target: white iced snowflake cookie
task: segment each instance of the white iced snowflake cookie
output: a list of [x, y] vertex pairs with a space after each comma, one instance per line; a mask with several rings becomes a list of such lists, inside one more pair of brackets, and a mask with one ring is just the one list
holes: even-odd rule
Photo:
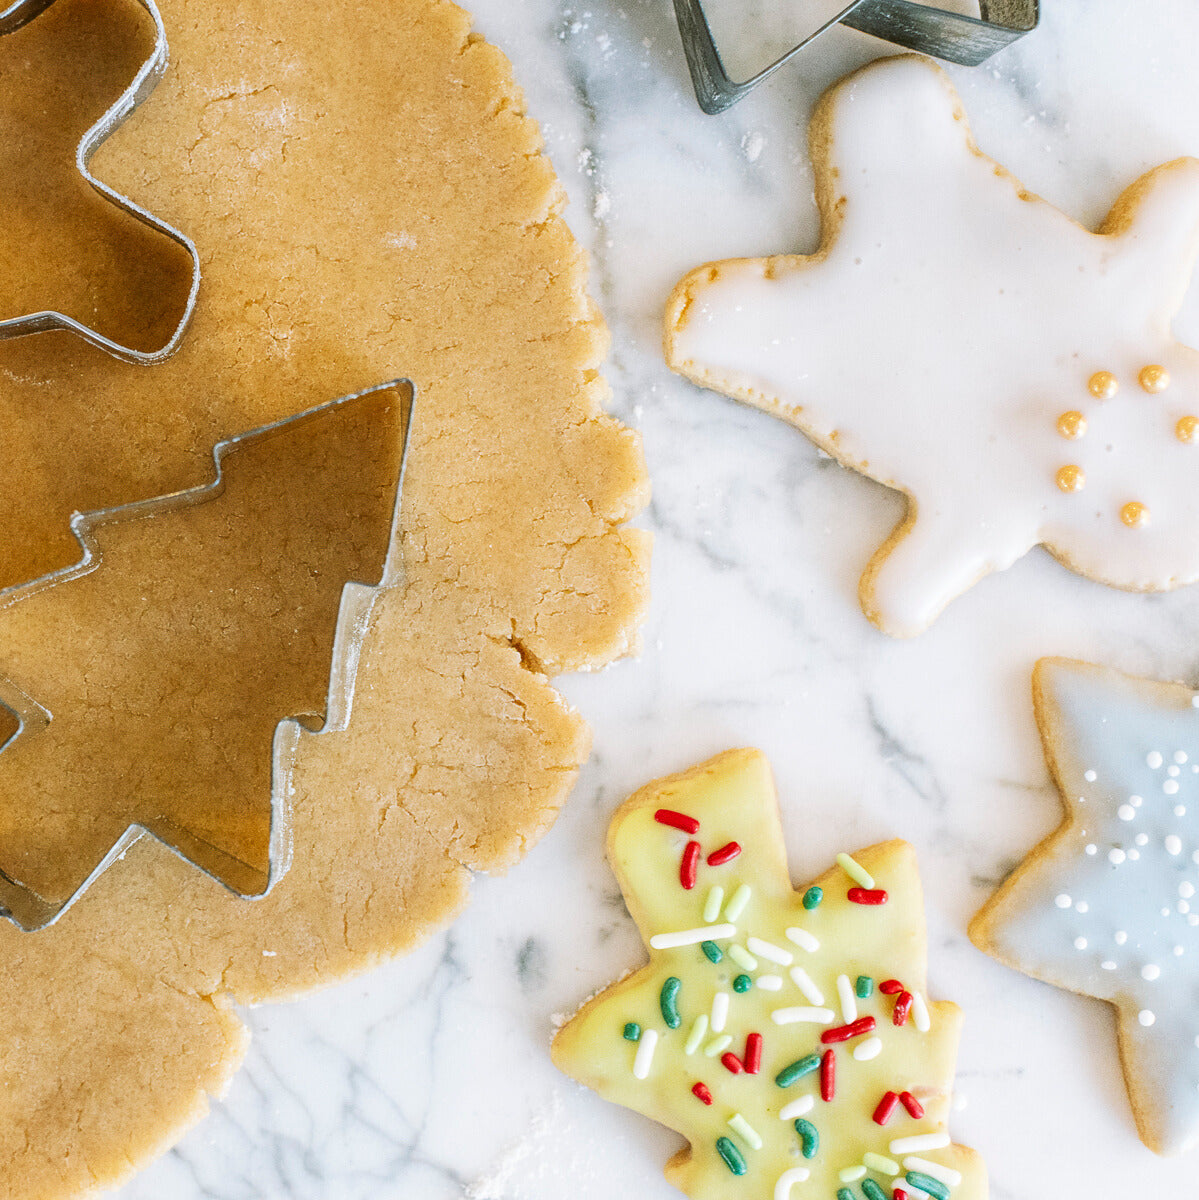
[[1066, 813], [1063, 825], [1031, 853], [973, 920], [969, 934], [976, 945], [1009, 966], [1060, 987], [1108, 1001], [1117, 1008], [1121, 1059], [1140, 1137], [1151, 1149], [1167, 1155], [1188, 1148], [1199, 1134], [1199, 888], [1199, 695], [1179, 684], [1160, 683], [1069, 660], [1045, 659], [1036, 664], [1033, 689], [1037, 720]]
[[907, 494], [908, 514], [869, 564], [859, 587], [864, 611], [886, 633], [909, 636], [925, 629], [949, 601], [991, 570], [1006, 568], [1040, 542], [1078, 574], [1130, 590], [1161, 591], [1199, 578], [1199, 354], [1174, 340], [1169, 323], [1185, 292], [1199, 243], [1199, 161], [1183, 158], [1146, 174], [1123, 193], [1096, 234], [1036, 197], [974, 145], [956, 94], [944, 73], [925, 60], [905, 55], [873, 64], [835, 85], [819, 104], [810, 133], [824, 237], [818, 254], [722, 261], [694, 270], [678, 284], [666, 308], [665, 349], [669, 366], [695, 381], [782, 416], [845, 465]]

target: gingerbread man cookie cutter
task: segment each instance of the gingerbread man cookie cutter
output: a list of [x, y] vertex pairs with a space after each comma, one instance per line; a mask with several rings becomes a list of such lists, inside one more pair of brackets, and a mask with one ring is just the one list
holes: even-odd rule
[[[244, 444], [326, 416], [347, 405], [391, 392], [396, 408], [397, 463], [387, 545], [379, 557], [381, 566], [377, 583], [348, 580], [343, 584], [332, 643], [325, 712], [285, 716], [276, 726], [271, 750], [268, 870], [242, 860], [174, 819], [159, 819], [156, 824], [131, 822], [85, 877], [65, 898], [51, 901], [4, 870], [0, 870], [0, 915], [25, 932], [36, 932], [54, 923], [116, 862], [141, 838], [152, 838], [241, 899], [263, 899], [292, 865], [291, 799], [298, 744], [303, 733], [316, 734], [344, 731], [349, 723], [363, 637], [374, 603], [383, 590], [402, 583], [402, 570], [397, 549], [403, 479], [408, 455], [415, 387], [408, 379], [396, 379], [325, 403], [288, 418], [230, 437], [214, 445], [215, 476], [207, 483], [172, 494], [74, 516], [71, 526], [84, 552], [79, 562], [30, 582], [0, 592], [0, 607], [20, 602], [38, 592], [89, 573], [102, 561], [94, 530], [107, 523], [147, 518], [218, 499], [225, 489], [224, 459]], [[33, 735], [50, 724], [52, 713], [0, 675], [0, 706], [16, 723], [16, 730], [0, 742], [0, 755], [28, 733]]]
[[842, 25], [918, 52], [966, 66], [976, 66], [1037, 27], [1039, 20], [1039, 0], [980, 0], [980, 16], [976, 18], [908, 0], [854, 0], [770, 65], [746, 81], [736, 82], [727, 73], [701, 0], [673, 0], [695, 94], [702, 111], [713, 116], [731, 107], [796, 57], [832, 27]]
[[[194, 311], [200, 283], [200, 261], [197, 248], [189, 237], [91, 174], [90, 162], [99, 145], [109, 138], [148, 97], [168, 67], [169, 57], [165, 25], [154, 0], [135, 0], [152, 18], [156, 38], [151, 52], [127, 88], [107, 111], [84, 133], [76, 148], [76, 168], [84, 180], [95, 192], [143, 224], [169, 238], [184, 249], [192, 262], [192, 279], [183, 312], [168, 341], [159, 348], [145, 351], [117, 342], [66, 313], [48, 310], [25, 314], [0, 321], [0, 340], [55, 330], [69, 331], [120, 360], [141, 365], [156, 365], [177, 351]], [[0, 10], [0, 38], [27, 25], [53, 4], [55, 0], [17, 0]]]

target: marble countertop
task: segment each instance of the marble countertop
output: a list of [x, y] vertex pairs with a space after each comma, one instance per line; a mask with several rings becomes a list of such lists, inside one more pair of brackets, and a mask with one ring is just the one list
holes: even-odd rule
[[[705, 259], [813, 248], [818, 231], [804, 131], [814, 98], [841, 73], [885, 51], [883, 44], [843, 29], [723, 118], [701, 116], [690, 93], [669, 0], [474, 0], [478, 28], [510, 55], [572, 201], [568, 220], [593, 254], [593, 289], [612, 327], [612, 409], [644, 432], [655, 496], [644, 521], [656, 534], [653, 607], [640, 659], [560, 684], [595, 728], [595, 752], [557, 826], [508, 878], [479, 879], [463, 919], [409, 958], [317, 996], [246, 1013], [254, 1038], [247, 1063], [207, 1120], [118, 1194], [122, 1200], [603, 1200], [672, 1200], [660, 1166], [680, 1144], [674, 1134], [602, 1101], [556, 1072], [547, 1053], [555, 1020], [644, 955], [602, 853], [609, 812], [639, 784], [735, 745], [759, 745], [774, 761], [796, 880], [823, 869], [837, 850], [900, 834], [915, 843], [923, 866], [930, 933], [930, 992], [966, 1010], [953, 1135], [987, 1157], [995, 1200], [1193, 1193], [1195, 1159], [1159, 1160], [1136, 1139], [1117, 1061], [1112, 1010], [1009, 972], [970, 946], [964, 927], [1000, 879], [1059, 817], [1029, 705], [1029, 671], [1040, 654], [1068, 654], [1143, 674], [1199, 682], [1199, 589], [1153, 598], [1113, 592], [1071, 575], [1040, 551], [975, 587], [918, 640], [889, 641], [864, 620], [856, 603], [857, 575], [902, 512], [899, 496], [837, 467], [786, 425], [670, 376], [659, 352], [661, 304], [678, 276]], [[1045, 0], [1042, 28], [979, 70], [952, 69], [982, 148], [1080, 221], [1097, 223], [1120, 189], [1150, 165], [1199, 150], [1199, 10], [1188, 0]], [[762, 61], [786, 41], [789, 0], [744, 0], [739, 62]], [[1199, 342], [1199, 297], [1192, 292], [1177, 329]]]

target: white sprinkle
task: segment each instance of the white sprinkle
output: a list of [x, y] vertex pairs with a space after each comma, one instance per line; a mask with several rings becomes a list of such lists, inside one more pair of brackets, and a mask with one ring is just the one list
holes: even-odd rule
[[1138, 1014], [1138, 1021], [1144, 1027], [1149, 1027], [1153, 1025], [1156, 1019], [1154, 1013], [1150, 1010], [1141, 1010]]
[[803, 1116], [814, 1107], [815, 1099], [813, 1095], [809, 1094], [801, 1096], [783, 1107], [779, 1114], [780, 1120], [789, 1121]]
[[1187, 923], [1191, 926], [1199, 926], [1199, 914], [1192, 913], [1187, 916]]
[[796, 966], [791, 969], [789, 973], [791, 978], [795, 985], [812, 1005], [821, 1007], [824, 1003], [823, 994], [808, 974], [802, 967]]
[[1194, 850], [1191, 855], [1191, 860], [1197, 865], [1199, 865], [1199, 850]]
[[1179, 784], [1177, 780], [1173, 779], [1167, 779], [1162, 786], [1163, 793], [1167, 795], [1175, 795], [1179, 790]]
[[1062, 893], [1056, 896], [1054, 903], [1059, 909], [1067, 909], [1071, 907], [1072, 903], [1071, 897], [1067, 894]]
[[1075, 910], [1081, 914], [1086, 914], [1089, 910], [1089, 904], [1085, 901], [1078, 901], [1075, 905]]
[[790, 1200], [793, 1185], [805, 1182], [809, 1177], [809, 1169], [802, 1167], [792, 1167], [782, 1173], [776, 1182], [773, 1195], [773, 1200]]
[[1186, 899], [1190, 899], [1194, 897], [1196, 893], [1195, 885], [1188, 881], [1184, 881], [1178, 885], [1178, 892], [1180, 896]]
[[951, 1140], [947, 1132], [937, 1132], [892, 1140], [889, 1145], [890, 1154], [897, 1156], [939, 1149], [949, 1146]]
[[737, 933], [733, 924], [717, 924], [699, 928], [659, 934], [651, 937], [650, 946], [655, 949], [667, 949], [696, 944], [706, 940], [719, 940], [731, 938]]
[[714, 994], [712, 1002], [710, 1024], [713, 1032], [720, 1033], [724, 1031], [727, 1021], [730, 1004], [730, 995], [724, 991], [719, 991]]
[[1119, 865], [1125, 861], [1126, 855], [1124, 851], [1118, 847], [1114, 847], [1108, 851], [1108, 858], [1111, 863], [1115, 865]]
[[1093, 770], [1087, 770], [1084, 774], [1085, 781], [1090, 782], [1095, 782], [1097, 778], [1097, 773]]
[[826, 1025], [831, 1024], [835, 1015], [831, 1009], [820, 1007], [789, 1007], [772, 1010], [771, 1017], [776, 1025], [785, 1025], [802, 1022]]
[[807, 931], [798, 927], [790, 927], [785, 930], [785, 934], [791, 941], [810, 953], [819, 950], [820, 944], [817, 938]]
[[1143, 798], [1139, 795], [1134, 794], [1129, 796], [1129, 801], [1135, 809], [1141, 807], [1143, 803]]
[[877, 1037], [870, 1037], [854, 1047], [852, 1054], [856, 1061], [869, 1061], [878, 1056], [882, 1049], [882, 1041]]
[[702, 914], [703, 920], [710, 923], [716, 921], [724, 900], [724, 889], [720, 886], [713, 886], [708, 892]]
[[[1164, 847], [1169, 855], [1176, 856], [1181, 853], [1182, 847], [1181, 838], [1175, 834], [1169, 834], [1164, 840]], [[1199, 863], [1199, 858], [1195, 860]]]
[[1149, 768], [1155, 770], [1160, 768], [1163, 763], [1163, 755], [1159, 752], [1155, 750], [1148, 753], [1146, 757], [1146, 763]]
[[751, 896], [751, 888], [745, 884], [741, 884], [732, 895], [725, 908], [724, 914], [727, 921], [735, 921], [740, 917], [748, 903]]
[[1145, 846], [1149, 843], [1149, 838], [1147, 834], [1143, 832], [1137, 834], [1134, 840], [1137, 846]]
[[1180, 773], [1180, 768], [1176, 765], [1172, 765], [1167, 768], [1167, 774], [1171, 777], [1177, 777]]
[[1113, 933], [1114, 940], [1117, 945], [1124, 945], [1127, 941], [1128, 936], [1126, 931], [1120, 930]]
[[1130, 821], [1134, 819], [1137, 811], [1129, 804], [1123, 804], [1118, 807], [1117, 812], [1118, 817], [1124, 821]]
[[907, 1170], [918, 1171], [938, 1180], [951, 1188], [959, 1187], [963, 1176], [957, 1171], [951, 1168], [913, 1155], [904, 1158], [902, 1165]]
[[1168, 918], [1171, 914], [1171, 910], [1169, 906], [1165, 906], [1160, 909], [1160, 915], [1165, 918]]
[[927, 1033], [931, 1027], [931, 1016], [925, 998], [921, 992], [915, 990], [913, 994], [913, 1000], [911, 1012], [914, 1023], [918, 1031], [922, 1033]]
[[1194, 694], [1191, 699], [1191, 703], [1192, 707], [1199, 708], [1199, 694]]
[[1087, 939], [1083, 936], [1075, 937], [1073, 944], [1075, 949], [1081, 951], [1086, 950], [1088, 945]]
[[1140, 857], [1140, 852], [1134, 848], [1127, 851], [1127, 856], [1130, 861], [1138, 861]]
[[645, 1080], [649, 1075], [659, 1035], [655, 1029], [645, 1029], [639, 1039], [633, 1067], [633, 1073], [636, 1079]]
[[783, 982], [782, 978], [776, 974], [765, 974], [758, 977], [756, 981], [756, 986], [761, 989], [767, 991], [777, 991], [781, 989]]
[[843, 1024], [849, 1024], [857, 1020], [857, 1005], [853, 987], [847, 975], [842, 974], [837, 977], [836, 984], [842, 1015]]
[[1182, 957], [1185, 953], [1185, 948], [1181, 945], [1175, 945], [1173, 948], [1173, 954], [1177, 957]]
[[1108, 960], [1104, 960], [1100, 965], [1102, 970], [1112, 971], [1117, 969], [1117, 965], [1114, 961]]
[[1161, 971], [1158, 965], [1150, 963], [1143, 966], [1140, 973], [1142, 978], [1147, 981], [1155, 981], [1160, 977]]
[[875, 886], [875, 880], [863, 867], [847, 854], [841, 853], [836, 856], [836, 861], [855, 883], [867, 890], [873, 890]]
[[1095, 855], [1097, 852], [1097, 846], [1092, 843], [1085, 846], [1085, 850], [1086, 854], [1091, 855]]
[[1173, 812], [1175, 816], [1182, 817], [1186, 815], [1187, 810], [1184, 805], [1179, 804], [1174, 807]]
[[1187, 915], [1190, 911], [1191, 906], [1188, 901], [1183, 900], [1179, 900], [1176, 905], [1178, 913], [1182, 915]]
[[748, 948], [752, 953], [779, 965], [788, 966], [794, 961], [791, 952], [756, 937], [748, 937], [747, 942]]
[[1188, 760], [1188, 754], [1182, 750], [1176, 750], [1173, 755], [1173, 761], [1177, 764], [1181, 765], [1186, 763]]

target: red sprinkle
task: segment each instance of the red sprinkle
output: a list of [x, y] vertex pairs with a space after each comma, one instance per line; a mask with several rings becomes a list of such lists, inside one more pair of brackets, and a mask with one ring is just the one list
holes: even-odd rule
[[763, 1048], [763, 1039], [761, 1034], [754, 1032], [747, 1036], [744, 1065], [746, 1073], [755, 1075], [760, 1072]]
[[905, 1189], [894, 1187], [892, 1195], [892, 1200], [909, 1200], [909, 1196]]
[[836, 1062], [834, 1050], [830, 1048], [822, 1056], [820, 1068], [820, 1087], [822, 1100], [826, 1102], [832, 1101], [835, 1095], [836, 1073]]
[[821, 1042], [826, 1045], [851, 1040], [875, 1029], [876, 1025], [874, 1016], [865, 1016], [849, 1024], [838, 1027], [828, 1029], [821, 1034]]
[[904, 991], [903, 983], [895, 979], [890, 979], [878, 984], [878, 990], [882, 993], [888, 995], [893, 995]]
[[902, 991], [897, 1000], [893, 1013], [893, 1025], [902, 1027], [906, 1024], [913, 1000], [913, 996], [908, 991]]
[[701, 1082], [697, 1082], [693, 1086], [691, 1090], [693, 1094], [706, 1105], [711, 1106], [713, 1103], [713, 1097], [711, 1092], [705, 1084]]
[[679, 829], [687, 834], [694, 835], [699, 831], [700, 823], [697, 819], [682, 813], [667, 809], [660, 809], [655, 812], [655, 822]]
[[690, 890], [694, 888], [696, 882], [697, 868], [701, 851], [701, 847], [699, 841], [689, 841], [683, 853], [679, 873], [680, 883], [685, 890]]
[[741, 846], [735, 840], [730, 842], [709, 854], [707, 858], [708, 866], [721, 866], [735, 858], [741, 853]]
[[900, 1094], [900, 1100], [909, 1115], [914, 1119], [920, 1119], [924, 1117], [925, 1113], [923, 1107], [914, 1095], [909, 1091], [905, 1091]]
[[741, 1073], [745, 1068], [740, 1059], [730, 1051], [724, 1053], [721, 1057], [721, 1062], [730, 1073], [736, 1075]]
[[886, 1126], [899, 1102], [899, 1097], [894, 1091], [888, 1091], [883, 1096], [873, 1114], [873, 1121], [880, 1126]]
[[888, 895], [886, 891], [881, 889], [870, 890], [859, 887], [853, 887], [848, 890], [847, 897], [851, 902], [861, 905], [877, 906], [887, 903]]

